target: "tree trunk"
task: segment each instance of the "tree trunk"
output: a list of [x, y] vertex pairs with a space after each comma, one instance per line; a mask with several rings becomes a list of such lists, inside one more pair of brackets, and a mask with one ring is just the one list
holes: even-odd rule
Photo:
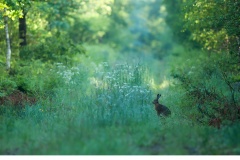
[[19, 18], [19, 35], [20, 43], [20, 47], [22, 47], [27, 45], [26, 34], [27, 30], [26, 19], [26, 13], [23, 8], [23, 17], [21, 18]]
[[19, 18], [19, 36], [20, 44], [19, 42], [20, 48], [19, 56], [21, 60], [22, 59], [24, 58], [24, 51], [21, 49], [26, 46], [27, 46], [26, 34], [27, 32], [26, 18], [27, 12], [25, 12], [24, 8], [23, 10], [23, 17]]
[[[10, 67], [11, 52], [10, 40], [8, 28], [8, 18], [6, 14], [4, 17], [4, 25], [6, 37], [6, 43], [7, 47], [6, 58], [6, 69], [9, 70], [10, 70], [11, 65]], [[6, 13], [6, 8], [4, 8], [4, 12]]]

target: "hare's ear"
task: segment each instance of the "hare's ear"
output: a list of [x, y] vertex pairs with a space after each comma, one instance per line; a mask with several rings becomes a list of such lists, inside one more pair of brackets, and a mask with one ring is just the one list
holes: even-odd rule
[[158, 100], [161, 96], [161, 94], [157, 94], [157, 98]]

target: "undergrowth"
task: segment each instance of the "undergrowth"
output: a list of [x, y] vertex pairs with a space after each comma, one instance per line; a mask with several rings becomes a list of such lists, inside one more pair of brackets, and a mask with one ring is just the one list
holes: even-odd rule
[[[203, 122], [202, 114], [197, 107], [200, 102], [197, 96], [204, 96], [207, 87], [211, 92], [213, 87], [220, 83], [225, 84], [216, 93], [222, 93], [231, 100], [231, 92], [223, 79], [219, 79], [215, 82], [216, 78], [215, 67], [211, 70], [214, 76], [202, 77], [204, 68], [193, 60], [189, 60], [185, 65], [180, 65], [175, 56], [172, 63], [179, 64], [179, 68], [173, 72], [178, 81], [172, 79], [168, 77], [163, 78], [164, 68], [166, 63], [157, 63], [153, 58], [151, 64], [147, 61], [137, 62], [115, 61], [115, 63], [101, 62], [101, 54], [97, 57], [93, 57], [93, 59], [98, 59], [99, 63], [93, 63], [92, 59], [86, 57], [85, 62], [72, 67], [67, 67], [60, 63], [43, 73], [51, 76], [45, 79], [35, 77], [35, 82], [41, 82], [43, 96], [39, 96], [38, 102], [34, 104], [27, 104], [21, 108], [16, 109], [9, 106], [0, 106], [0, 154], [41, 154], [48, 154], [52, 155], [61, 154], [101, 155], [106, 154], [110, 155], [155, 154], [166, 155], [187, 154], [240, 154], [239, 144], [237, 140], [240, 138], [239, 129], [239, 123], [232, 123], [228, 125], [221, 124], [221, 128], [209, 126], [207, 122]], [[158, 117], [151, 102], [156, 95], [155, 94], [161, 92], [163, 96], [160, 103], [168, 106], [172, 113], [170, 117], [166, 118]], [[205, 99], [201, 104], [212, 106], [209, 99]], [[153, 78], [158, 82], [164, 81], [162, 85], [153, 84]], [[189, 64], [195, 65], [198, 71], [192, 67], [188, 68]], [[220, 99], [215, 99], [214, 102], [221, 102]], [[49, 88], [50, 92], [43, 92]], [[26, 84], [30, 87], [35, 86], [30, 84]], [[191, 74], [188, 69], [193, 69]], [[110, 57], [104, 57], [104, 61]], [[196, 86], [199, 92], [195, 92]], [[154, 65], [153, 69], [149, 67]], [[187, 81], [181, 81], [182, 78]], [[51, 82], [50, 84], [42, 82]], [[104, 52], [102, 54], [106, 56]]]
[[183, 94], [187, 103], [181, 105], [186, 107], [191, 110], [195, 109], [195, 113], [187, 115], [192, 119], [196, 120], [200, 123], [208, 124], [219, 128], [223, 125], [228, 125], [234, 123], [240, 119], [240, 107], [239, 105], [240, 101], [239, 96], [240, 98], [239, 85], [240, 81], [239, 76], [239, 57], [229, 54], [224, 54], [220, 57], [215, 55], [208, 56], [203, 53], [192, 53], [192, 57], [184, 61], [184, 63], [180, 62], [177, 68], [176, 66], [172, 72], [172, 76], [177, 80], [175, 85], [182, 89], [183, 89]]

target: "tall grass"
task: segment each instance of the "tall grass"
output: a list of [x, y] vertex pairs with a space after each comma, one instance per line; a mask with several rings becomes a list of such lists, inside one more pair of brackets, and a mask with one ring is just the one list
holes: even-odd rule
[[[150, 106], [151, 93], [150, 88], [147, 82], [146, 68], [142, 65], [138, 64], [128, 65], [130, 64], [119, 64], [112, 66], [105, 62], [99, 64], [91, 75], [89, 70], [82, 66], [68, 69], [60, 64], [56, 72], [61, 80], [62, 87], [58, 88], [53, 96], [47, 100], [45, 99], [34, 106], [27, 106], [23, 109], [19, 111], [4, 109], [1, 110], [1, 142], [2, 146], [0, 150], [1, 154], [112, 154], [135, 154], [134, 149], [128, 149], [128, 139], [123, 139], [118, 137], [125, 137], [137, 125], [144, 126], [150, 121], [154, 121], [152, 117], [153, 111]], [[108, 148], [102, 148], [102, 145]]]
[[91, 121], [91, 123], [102, 124], [115, 124], [130, 123], [134, 122], [147, 120], [148, 115], [150, 109], [149, 104], [151, 96], [151, 92], [148, 84], [147, 83], [147, 75], [145, 73], [146, 68], [145, 68], [139, 64], [132, 65], [126, 64], [118, 64], [112, 67], [108, 63], [104, 62], [96, 66], [95, 72], [87, 78], [87, 72], [80, 67], [74, 71], [72, 70], [74, 69], [66, 70], [59, 73], [65, 78], [65, 86], [59, 89], [54, 100], [57, 106], [61, 106], [62, 109], [71, 111], [73, 110], [77, 110], [84, 115], [89, 115], [85, 118]]
[[[10, 109], [9, 106], [0, 107], [0, 154], [63, 154], [99, 155], [106, 154], [110, 155], [129, 154], [169, 154], [173, 155], [178, 154], [240, 154], [238, 140], [240, 137], [238, 124], [222, 127], [221, 130], [194, 122], [188, 116], [196, 112], [189, 107], [181, 108], [191, 103], [184, 97], [185, 91], [178, 86], [170, 85], [164, 87], [156, 85], [152, 85], [152, 79], [163, 79], [161, 73], [164, 73], [162, 64], [152, 72], [149, 68], [149, 61], [142, 63], [130, 63], [116, 61], [116, 63], [101, 62], [97, 64], [91, 63], [70, 68], [65, 67], [61, 64], [57, 64], [58, 67], [48, 72], [54, 75], [59, 87], [50, 94], [33, 106], [26, 106], [20, 110]], [[155, 95], [160, 90], [163, 96], [159, 101], [169, 107], [172, 112], [171, 118], [163, 118], [157, 117], [151, 102]], [[151, 62], [152, 65], [157, 62]]]

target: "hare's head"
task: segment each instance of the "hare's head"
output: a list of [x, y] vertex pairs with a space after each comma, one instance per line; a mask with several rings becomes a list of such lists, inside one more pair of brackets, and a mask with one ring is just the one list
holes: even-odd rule
[[157, 94], [156, 100], [155, 98], [152, 103], [154, 104], [158, 104], [158, 101], [161, 96], [161, 94]]

